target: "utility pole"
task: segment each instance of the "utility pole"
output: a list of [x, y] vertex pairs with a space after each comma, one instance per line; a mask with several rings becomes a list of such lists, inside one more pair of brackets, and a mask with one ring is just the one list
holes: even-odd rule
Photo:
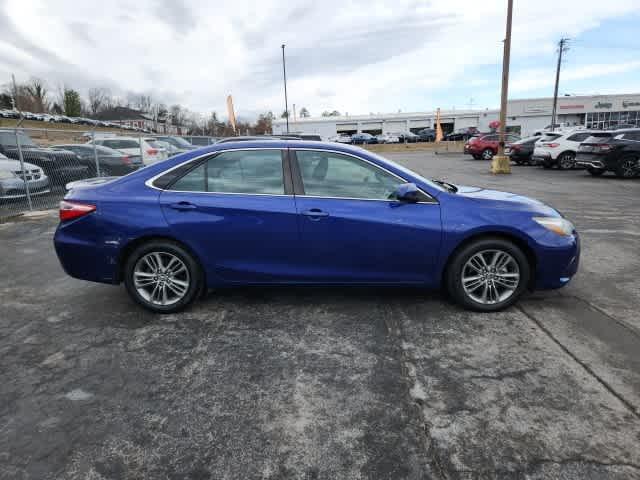
[[558, 57], [556, 73], [554, 92], [552, 112], [551, 125], [551, 131], [555, 130], [556, 119], [557, 113], [557, 100], [558, 94], [561, 65], [563, 52], [568, 51], [568, 45], [569, 39], [564, 37], [560, 39], [558, 46]]
[[282, 44], [281, 48], [282, 48], [283, 75], [284, 81], [285, 108], [286, 128], [286, 133], [289, 134], [289, 113], [288, 109], [287, 88], [286, 72], [285, 51], [285, 44]]
[[507, 113], [508, 88], [510, 57], [510, 51], [512, 27], [512, 20], [513, 0], [508, 0], [506, 26], [506, 34], [504, 42], [503, 59], [500, 118], [498, 155], [492, 160], [492, 173], [511, 173], [510, 163], [510, 159], [504, 156], [504, 151]]

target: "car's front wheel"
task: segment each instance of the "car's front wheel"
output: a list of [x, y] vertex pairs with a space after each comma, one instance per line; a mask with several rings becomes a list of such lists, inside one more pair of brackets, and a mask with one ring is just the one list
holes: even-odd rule
[[166, 240], [154, 240], [136, 247], [127, 258], [124, 269], [124, 282], [129, 295], [142, 306], [156, 313], [173, 313], [184, 309], [197, 298], [203, 287], [203, 275], [200, 266], [192, 254], [179, 244]]
[[455, 254], [448, 266], [445, 279], [448, 292], [457, 303], [468, 309], [484, 312], [499, 311], [513, 304], [522, 294], [526, 290], [530, 276], [530, 266], [527, 258], [519, 247], [507, 240], [500, 238], [483, 238], [468, 244]]
[[484, 160], [492, 160], [492, 159], [494, 155], [493, 151], [491, 149], [487, 148], [482, 152], [481, 157]]

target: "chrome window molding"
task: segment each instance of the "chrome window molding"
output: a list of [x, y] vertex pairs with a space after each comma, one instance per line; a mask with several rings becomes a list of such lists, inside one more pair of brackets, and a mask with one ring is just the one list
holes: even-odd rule
[[[271, 194], [231, 192], [197, 191], [187, 191], [164, 189], [159, 188], [153, 185], [153, 182], [160, 177], [187, 164], [201, 160], [224, 152], [266, 150], [279, 150], [281, 151], [290, 149], [294, 151], [300, 150], [333, 153], [341, 155], [346, 155], [365, 162], [387, 173], [404, 182], [408, 182], [406, 179], [364, 158], [354, 154], [337, 150], [329, 149], [325, 149], [293, 147], [257, 147], [235, 148], [226, 149], [213, 152], [208, 152], [199, 156], [191, 158], [172, 167], [156, 175], [145, 181], [145, 186], [161, 192], [191, 193], [202, 194], [229, 195], [261, 196], [284, 197], [296, 197], [322, 199], [332, 199], [351, 200], [404, 203], [393, 199], [375, 199], [344, 197], [315, 196], [311, 195]], [[431, 199], [430, 201], [414, 202], [418, 204], [435, 205], [439, 204], [436, 198], [426, 192], [418, 186], [418, 190]]]

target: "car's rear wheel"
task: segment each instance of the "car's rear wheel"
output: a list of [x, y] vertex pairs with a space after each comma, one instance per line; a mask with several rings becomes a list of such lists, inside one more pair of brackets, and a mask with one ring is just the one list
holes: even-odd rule
[[129, 295], [142, 306], [156, 313], [172, 313], [182, 310], [192, 303], [200, 294], [204, 284], [202, 272], [200, 266], [191, 253], [177, 243], [164, 240], [154, 240], [138, 246], [127, 258], [124, 270], [124, 282]]
[[557, 162], [558, 168], [564, 170], [571, 169], [575, 167], [575, 153], [571, 152], [563, 152], [558, 158]]
[[481, 158], [484, 160], [492, 160], [492, 159], [494, 155], [493, 151], [490, 149], [488, 148], [482, 151]]
[[551, 169], [552, 165], [553, 164], [549, 161], [545, 160], [542, 163], [542, 167], [545, 169]]
[[526, 289], [530, 276], [530, 266], [527, 258], [519, 247], [507, 240], [499, 238], [485, 238], [470, 243], [457, 252], [449, 264], [446, 274], [446, 284], [448, 292], [456, 302], [466, 308], [483, 312], [490, 312], [502, 310], [515, 303]]
[[616, 168], [615, 172], [617, 177], [624, 178], [632, 178], [640, 174], [640, 158], [630, 155], [622, 158]]
[[604, 174], [606, 170], [602, 169], [592, 168], [588, 168], [587, 170], [589, 174], [590, 174], [593, 176], [600, 176]]

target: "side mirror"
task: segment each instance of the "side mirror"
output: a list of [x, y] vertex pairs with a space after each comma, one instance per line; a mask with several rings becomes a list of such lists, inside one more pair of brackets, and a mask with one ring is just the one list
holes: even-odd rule
[[398, 201], [410, 203], [414, 203], [418, 202], [419, 196], [419, 190], [414, 183], [405, 183], [398, 186], [395, 191], [394, 196]]

